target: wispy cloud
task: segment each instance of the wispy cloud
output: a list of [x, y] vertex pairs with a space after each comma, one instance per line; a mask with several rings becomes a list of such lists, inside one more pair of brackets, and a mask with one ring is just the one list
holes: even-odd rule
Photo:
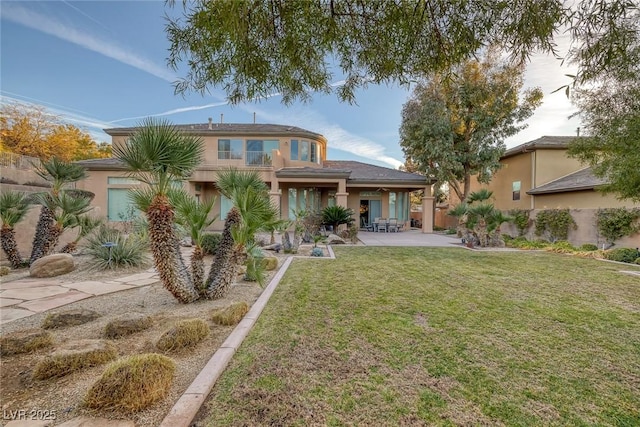
[[4, 2], [2, 10], [2, 17], [11, 21], [33, 29], [59, 38], [118, 61], [148, 73], [166, 81], [173, 82], [178, 78], [163, 66], [156, 64], [152, 61], [120, 47], [110, 42], [99, 39], [90, 34], [64, 24], [49, 17], [10, 2]]
[[72, 4], [67, 1], [63, 0], [61, 0], [62, 2], [63, 3], [77, 12], [101, 27], [107, 31], [111, 31], [111, 29], [109, 28], [101, 22], [91, 16]]
[[182, 113], [201, 110], [211, 108], [228, 105], [229, 101], [220, 102], [202, 105], [194, 106], [183, 107], [174, 109], [159, 113], [150, 114], [142, 116], [136, 116], [113, 120], [112, 123], [116, 123], [125, 121], [141, 119], [149, 117], [159, 117], [172, 115]]

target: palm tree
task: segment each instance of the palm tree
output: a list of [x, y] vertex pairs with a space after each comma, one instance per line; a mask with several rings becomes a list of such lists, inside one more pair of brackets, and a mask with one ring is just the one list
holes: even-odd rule
[[19, 268], [23, 266], [24, 262], [17, 245], [15, 235], [15, 225], [23, 220], [31, 206], [28, 197], [23, 193], [11, 191], [7, 191], [0, 194], [0, 218], [2, 222], [0, 242], [1, 241], [2, 248], [11, 264], [12, 268]]
[[186, 229], [188, 232], [194, 248], [191, 258], [191, 269], [192, 279], [195, 287], [200, 291], [204, 286], [205, 271], [204, 262], [203, 238], [205, 230], [217, 219], [217, 215], [210, 216], [211, 211], [216, 201], [216, 197], [200, 202], [184, 190], [178, 191], [170, 192], [170, 198], [174, 204], [176, 209], [176, 223]]
[[186, 180], [192, 173], [203, 158], [204, 144], [200, 138], [180, 131], [168, 122], [150, 118], [143, 121], [142, 126], [124, 143], [113, 147], [113, 156], [122, 161], [129, 171], [129, 175], [147, 185], [146, 189], [134, 193], [134, 201], [147, 199], [148, 203], [138, 204], [138, 208], [146, 214], [148, 220], [150, 247], [159, 276], [166, 289], [180, 302], [187, 303], [197, 300], [200, 296], [194, 284], [190, 273], [180, 253], [179, 240], [174, 228], [175, 210], [169, 198], [169, 193], [173, 182]]
[[79, 241], [83, 238], [88, 236], [92, 232], [104, 223], [104, 220], [101, 218], [93, 217], [90, 215], [80, 215], [75, 217], [73, 221], [74, 222], [71, 228], [79, 228], [77, 237], [73, 241], [69, 242], [61, 249], [60, 253], [73, 253], [77, 249]]
[[258, 255], [255, 245], [255, 234], [277, 219], [277, 212], [270, 200], [267, 186], [256, 171], [229, 169], [218, 173], [217, 185], [222, 195], [231, 200], [234, 206], [228, 213], [225, 222], [225, 227], [205, 285], [205, 297], [212, 299], [224, 297], [237, 274], [239, 266], [243, 264], [248, 256], [250, 263], [257, 268], [255, 272], [257, 278], [261, 277], [261, 263], [253, 261]]
[[65, 191], [61, 191], [56, 194], [37, 193], [35, 196], [36, 201], [49, 211], [53, 220], [48, 232], [46, 241], [43, 248], [43, 256], [49, 255], [53, 251], [65, 229], [75, 227], [78, 222], [80, 217], [84, 215], [92, 209], [90, 205], [91, 199], [86, 197], [80, 197], [74, 196]]
[[[86, 172], [84, 168], [78, 165], [62, 161], [54, 157], [45, 162], [41, 162], [40, 166], [36, 168], [36, 173], [42, 178], [52, 183], [51, 189], [48, 195], [53, 196], [58, 196], [66, 184], [78, 181], [86, 177]], [[48, 253], [50, 249], [48, 246], [52, 240], [50, 234], [53, 230], [54, 220], [53, 212], [43, 203], [41, 209], [32, 245], [32, 250], [30, 258], [30, 264]]]

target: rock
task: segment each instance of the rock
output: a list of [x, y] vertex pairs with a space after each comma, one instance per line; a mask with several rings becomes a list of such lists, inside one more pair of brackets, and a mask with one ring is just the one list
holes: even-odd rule
[[280, 244], [272, 244], [262, 248], [263, 250], [267, 250], [274, 251], [277, 253], [279, 253], [282, 249], [282, 245]]
[[274, 270], [277, 268], [278, 264], [278, 258], [273, 256], [265, 256], [262, 260], [262, 264], [265, 270], [270, 271]]
[[327, 239], [327, 244], [330, 245], [342, 244], [346, 244], [346, 241], [340, 237], [334, 234], [330, 234]]
[[55, 254], [43, 257], [30, 264], [30, 276], [41, 278], [53, 277], [68, 273], [75, 269], [75, 263], [72, 255], [68, 254]]
[[45, 318], [42, 324], [42, 328], [47, 329], [52, 329], [61, 327], [82, 325], [101, 317], [101, 315], [94, 311], [86, 309], [76, 309], [74, 310], [70, 310], [58, 313], [50, 314]]
[[292, 244], [290, 238], [289, 232], [287, 231], [285, 231], [283, 235], [283, 248], [286, 254], [292, 250]]

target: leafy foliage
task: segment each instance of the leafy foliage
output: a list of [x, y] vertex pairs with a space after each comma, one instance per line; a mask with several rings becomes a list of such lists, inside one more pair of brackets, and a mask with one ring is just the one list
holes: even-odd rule
[[640, 256], [640, 252], [636, 249], [628, 248], [617, 248], [605, 252], [605, 258], [609, 260], [628, 263], [634, 263], [636, 259]]
[[220, 233], [205, 233], [202, 237], [202, 247], [205, 254], [210, 255], [214, 255], [217, 249], [218, 245], [221, 240], [222, 236]]
[[313, 247], [311, 252], [310, 255], [310, 256], [315, 257], [323, 257], [324, 255], [324, 253], [322, 249], [317, 247]]
[[322, 220], [323, 224], [329, 225], [333, 226], [334, 233], [337, 233], [339, 225], [344, 224], [350, 224], [354, 221], [353, 217], [354, 213], [352, 209], [343, 206], [337, 205], [325, 207], [322, 211]]
[[476, 192], [470, 193], [467, 202], [460, 203], [450, 210], [448, 214], [458, 218], [458, 230], [459, 234], [470, 247], [478, 243], [481, 247], [492, 246], [504, 246], [504, 242], [501, 236], [500, 227], [502, 223], [511, 221], [511, 217], [505, 215], [500, 211], [495, 209], [494, 205], [487, 201], [494, 195], [490, 190], [483, 189]]
[[597, 245], [589, 243], [587, 243], [582, 245], [581, 245], [579, 249], [582, 251], [594, 251], [598, 250], [598, 249]]
[[560, 240], [567, 240], [570, 228], [574, 229], [578, 228], [568, 209], [551, 209], [538, 212], [535, 221], [535, 235], [540, 236], [545, 235], [553, 242]]
[[7, 103], [2, 105], [0, 112], [0, 133], [2, 140], [0, 148], [18, 154], [39, 158], [46, 161], [54, 157], [64, 161], [72, 161], [84, 159], [110, 157], [111, 147], [108, 143], [96, 143], [89, 135], [75, 126], [63, 122], [61, 118], [47, 111], [44, 107], [18, 103]]
[[513, 219], [513, 222], [518, 230], [519, 236], [524, 236], [524, 235], [529, 227], [530, 223], [530, 211], [521, 209], [513, 209], [508, 212]]
[[418, 83], [411, 98], [403, 107], [400, 131], [400, 143], [407, 159], [419, 172], [432, 177], [441, 183], [448, 183], [460, 201], [465, 201], [471, 187], [471, 176], [476, 175], [479, 182], [486, 183], [490, 181], [492, 174], [500, 168], [499, 160], [505, 149], [504, 139], [516, 134], [526, 126], [522, 122], [533, 114], [534, 110], [541, 104], [542, 94], [539, 88], [525, 90], [521, 96], [524, 68], [499, 62], [496, 52], [490, 51], [483, 61], [473, 60], [454, 68], [452, 74], [446, 73], [433, 74], [424, 82]]
[[625, 236], [629, 236], [639, 231], [640, 227], [638, 221], [640, 218], [640, 208], [629, 209], [623, 208], [598, 209], [596, 216], [596, 223], [599, 233], [606, 239], [607, 243], [612, 244], [617, 240]]

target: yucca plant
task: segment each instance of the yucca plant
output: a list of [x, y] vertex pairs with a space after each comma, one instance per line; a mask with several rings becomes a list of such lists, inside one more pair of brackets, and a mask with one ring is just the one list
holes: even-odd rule
[[194, 247], [191, 257], [191, 272], [193, 282], [197, 289], [201, 289], [204, 287], [205, 271], [204, 260], [205, 252], [203, 246], [203, 242], [206, 228], [210, 226], [217, 218], [217, 215], [211, 216], [211, 212], [217, 198], [213, 198], [200, 202], [194, 197], [183, 190], [176, 190], [169, 193], [176, 210], [176, 223], [183, 227], [187, 232]]
[[31, 206], [28, 198], [24, 193], [12, 191], [7, 191], [0, 194], [0, 218], [2, 222], [0, 239], [2, 247], [13, 269], [22, 267], [25, 263], [19, 251], [15, 234], [15, 225], [23, 220]]
[[[42, 162], [35, 170], [40, 177], [51, 183], [51, 187], [48, 193], [45, 194], [56, 198], [67, 184], [78, 181], [86, 177], [86, 170], [82, 167], [78, 165], [60, 160], [54, 157], [49, 160]], [[55, 219], [49, 203], [42, 205], [32, 245], [32, 250], [30, 258], [30, 264], [47, 254], [52, 240], [51, 232], [55, 232], [53, 227]]]
[[[94, 260], [94, 268], [101, 270], [121, 268], [144, 265], [147, 261], [146, 252], [148, 247], [148, 243], [144, 237], [136, 234], [131, 234], [126, 236], [120, 231], [102, 224], [95, 233], [87, 236], [86, 251]], [[113, 245], [108, 246], [104, 244], [108, 242]]]
[[182, 181], [188, 178], [203, 158], [204, 146], [202, 140], [198, 137], [184, 133], [166, 121], [149, 118], [143, 121], [142, 126], [125, 143], [113, 146], [113, 156], [124, 163], [128, 170], [128, 175], [147, 185], [148, 198], [139, 197], [138, 201], [148, 200], [144, 204], [136, 206], [146, 214], [149, 225], [149, 233], [150, 247], [159, 276], [166, 289], [180, 302], [187, 303], [197, 300], [200, 296], [180, 252], [179, 240], [175, 230], [175, 209], [169, 198], [169, 193], [173, 181]]

